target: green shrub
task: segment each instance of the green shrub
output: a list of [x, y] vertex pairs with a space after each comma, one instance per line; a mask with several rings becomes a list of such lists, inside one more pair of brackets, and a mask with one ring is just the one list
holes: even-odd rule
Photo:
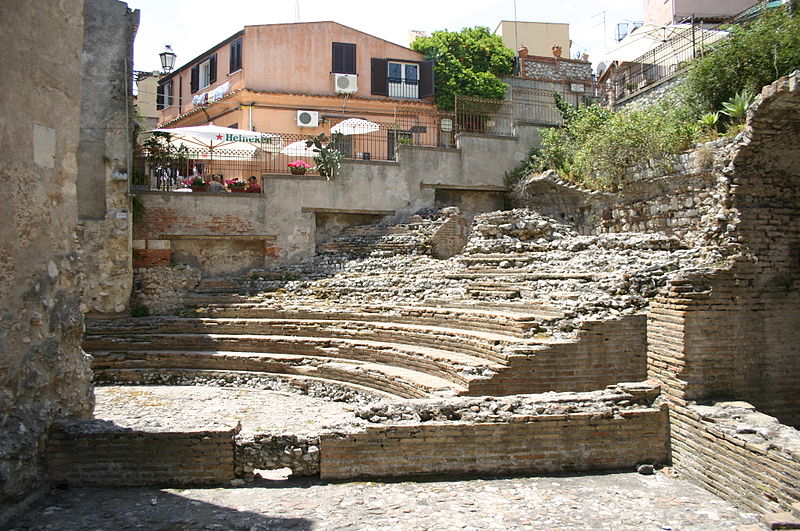
[[691, 117], [687, 108], [670, 101], [647, 108], [636, 108], [615, 113], [598, 105], [583, 106], [564, 114], [565, 123], [564, 127], [545, 131], [542, 135], [542, 149], [533, 165], [538, 170], [555, 169], [566, 179], [600, 190], [617, 190], [621, 184], [626, 168], [647, 160], [679, 152], [691, 146], [698, 136], [700, 128]]
[[763, 86], [800, 68], [800, 10], [791, 3], [767, 12], [749, 23], [725, 28], [730, 32], [729, 36], [712, 45], [705, 56], [692, 61], [683, 86], [688, 100], [693, 103], [698, 116], [705, 112], [713, 112], [721, 109], [723, 102], [747, 91], [757, 94]]

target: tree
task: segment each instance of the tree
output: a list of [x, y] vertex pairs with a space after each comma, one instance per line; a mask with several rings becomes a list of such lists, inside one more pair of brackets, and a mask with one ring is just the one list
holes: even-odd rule
[[459, 94], [492, 99], [504, 99], [507, 85], [496, 76], [512, 74], [514, 53], [505, 47], [500, 37], [490, 33], [488, 28], [478, 26], [473, 28], [465, 28], [458, 32], [436, 31], [429, 37], [419, 37], [411, 44], [411, 48], [425, 54], [426, 58], [436, 61], [434, 65], [436, 100], [438, 107], [447, 110], [453, 110], [455, 103], [455, 95]]

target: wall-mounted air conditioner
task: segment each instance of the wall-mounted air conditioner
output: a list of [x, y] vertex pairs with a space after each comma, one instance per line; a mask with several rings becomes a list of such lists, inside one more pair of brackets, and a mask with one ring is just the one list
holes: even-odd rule
[[297, 110], [297, 127], [319, 127], [319, 113], [315, 111]]
[[341, 94], [351, 94], [357, 92], [357, 76], [352, 74], [335, 74], [334, 78], [335, 92]]

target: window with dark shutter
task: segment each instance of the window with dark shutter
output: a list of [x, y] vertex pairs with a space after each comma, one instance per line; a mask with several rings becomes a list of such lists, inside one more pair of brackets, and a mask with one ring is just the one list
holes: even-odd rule
[[209, 58], [210, 67], [209, 84], [215, 83], [217, 78], [217, 55], [215, 54]]
[[164, 107], [164, 88], [165, 88], [163, 84], [159, 84], [157, 87], [156, 102], [156, 109], [161, 111]]
[[421, 62], [420, 67], [419, 94], [419, 98], [424, 98], [432, 96], [435, 94], [434, 82], [433, 61], [431, 60]]
[[243, 40], [239, 39], [231, 43], [230, 50], [230, 56], [229, 73], [232, 73], [242, 68], [242, 41]]
[[191, 70], [190, 91], [192, 94], [196, 93], [199, 89], [200, 65], [195, 65]]
[[356, 44], [348, 43], [332, 42], [332, 73], [351, 74], [356, 74]]
[[387, 59], [377, 58], [371, 58], [371, 94], [378, 95], [388, 96], [388, 63]]

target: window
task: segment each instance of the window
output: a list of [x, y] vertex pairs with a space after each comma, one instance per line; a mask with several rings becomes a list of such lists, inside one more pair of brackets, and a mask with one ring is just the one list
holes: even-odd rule
[[415, 62], [391, 59], [371, 58], [371, 94], [391, 97], [416, 99], [428, 97], [434, 95], [433, 76], [433, 61]]
[[203, 89], [216, 82], [217, 72], [217, 55], [213, 54], [196, 65], [191, 70], [191, 93], [195, 93], [199, 90]]
[[418, 87], [419, 81], [419, 65], [415, 63], [410, 63], [388, 62], [388, 88], [390, 97], [409, 98], [418, 98], [419, 91]]
[[157, 88], [156, 103], [156, 109], [159, 110], [172, 106], [174, 101], [173, 96], [173, 80], [171, 79], [161, 84], [159, 84]]
[[356, 67], [356, 44], [348, 43], [332, 42], [332, 73], [349, 74], [357, 74]]
[[242, 41], [243, 40], [239, 39], [232, 42], [230, 46], [230, 56], [229, 73], [233, 73], [242, 68]]

